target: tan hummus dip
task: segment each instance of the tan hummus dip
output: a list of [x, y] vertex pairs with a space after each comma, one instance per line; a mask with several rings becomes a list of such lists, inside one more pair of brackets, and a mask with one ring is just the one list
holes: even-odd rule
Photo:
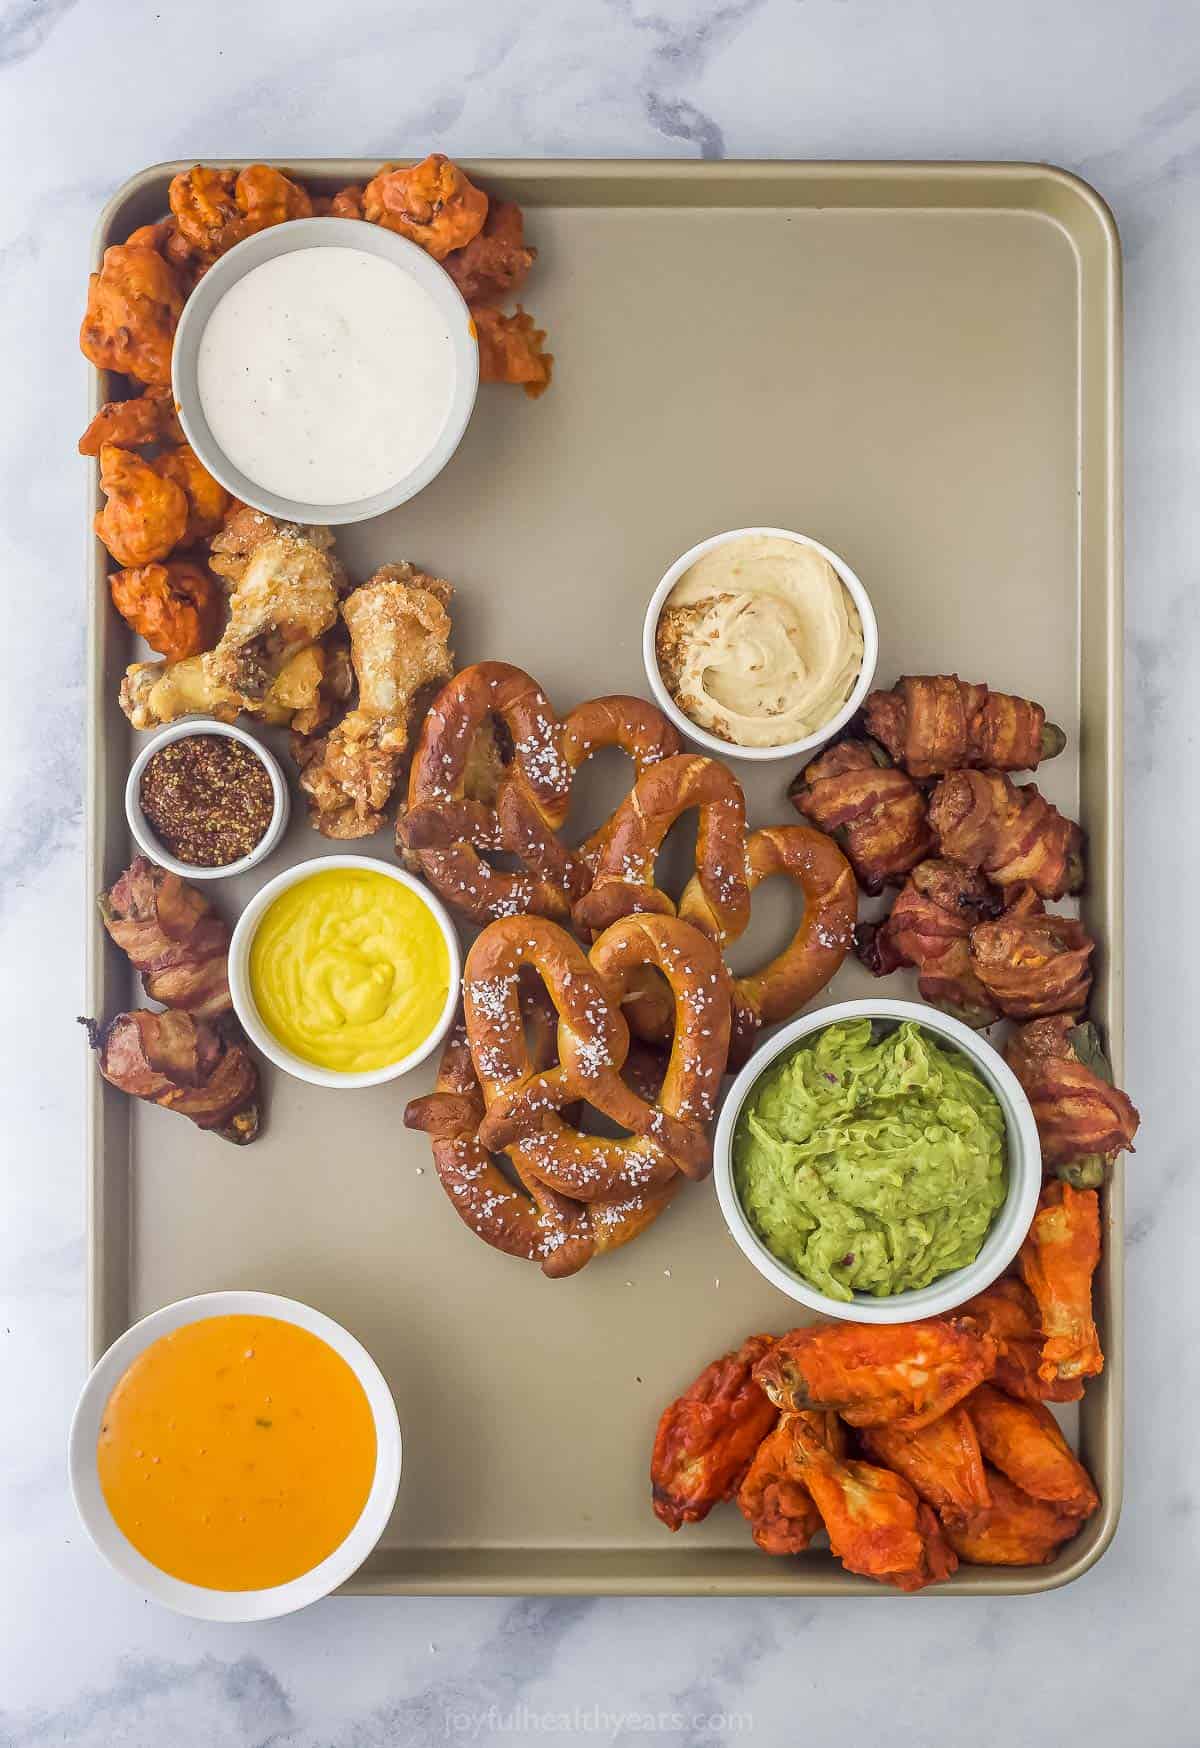
[[656, 653], [662, 678], [677, 705], [699, 728], [739, 746], [760, 747], [780, 746], [818, 732], [846, 703], [861, 671], [864, 649], [861, 619], [855, 603], [832, 565], [815, 549], [779, 536], [755, 534], [716, 546], [692, 565], [668, 595], [656, 629]]

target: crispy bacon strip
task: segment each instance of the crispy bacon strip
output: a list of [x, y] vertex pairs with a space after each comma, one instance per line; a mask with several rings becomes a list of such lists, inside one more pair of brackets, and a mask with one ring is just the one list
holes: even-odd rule
[[146, 995], [170, 1008], [186, 1010], [198, 1019], [211, 1020], [232, 1010], [227, 976], [228, 926], [202, 894], [175, 874], [154, 865], [145, 856], [138, 856], [99, 901], [101, 916], [108, 933], [141, 974]]
[[978, 1028], [993, 1024], [1000, 1009], [974, 969], [970, 949], [971, 934], [981, 919], [996, 915], [1001, 901], [998, 892], [981, 874], [951, 862], [934, 858], [919, 863], [909, 876], [887, 919], [881, 924], [862, 923], [855, 932], [857, 956], [877, 976], [887, 975], [902, 966], [915, 966], [919, 971], [918, 987], [923, 998]]
[[930, 799], [928, 816], [941, 856], [980, 870], [1002, 888], [1028, 883], [1042, 899], [1058, 899], [1081, 890], [1084, 878], [1082, 830], [1044, 799], [1034, 784], [1018, 786], [1003, 772], [964, 770], [943, 777]]
[[1062, 751], [1066, 736], [1055, 724], [1047, 724], [1042, 706], [1024, 698], [990, 691], [986, 685], [963, 682], [956, 675], [902, 677], [892, 689], [872, 691], [864, 704], [867, 731], [887, 748], [893, 759], [915, 778], [924, 778], [968, 767], [1008, 770], [1032, 769]]
[[928, 855], [934, 844], [927, 820], [924, 797], [909, 775], [889, 765], [885, 754], [871, 742], [850, 739], [833, 746], [805, 768], [788, 789], [794, 807], [839, 843], [852, 865], [861, 886], [869, 893], [878, 893], [886, 884], [901, 884], [906, 874]]
[[1097, 1187], [1120, 1152], [1130, 1150], [1139, 1126], [1139, 1113], [1126, 1094], [1111, 1084], [1111, 1073], [1094, 1025], [1077, 1023], [1068, 1013], [1033, 1021], [1014, 1033], [1005, 1050], [1006, 1059], [1030, 1099], [1041, 1140], [1044, 1167], [1079, 1189]]
[[104, 1029], [86, 1021], [91, 1046], [98, 1052], [101, 1075], [116, 1089], [187, 1117], [203, 1130], [211, 1130], [239, 1146], [252, 1142], [259, 1132], [258, 1071], [244, 1044], [213, 1025], [182, 1011], [153, 1012], [141, 1009], [117, 1015]]
[[1046, 913], [1040, 900], [1026, 887], [998, 920], [981, 922], [970, 932], [969, 959], [971, 970], [1005, 1017], [1019, 1020], [1051, 1015], [1080, 1013], [1086, 1006], [1092, 980], [1089, 962], [1096, 944], [1080, 920]]

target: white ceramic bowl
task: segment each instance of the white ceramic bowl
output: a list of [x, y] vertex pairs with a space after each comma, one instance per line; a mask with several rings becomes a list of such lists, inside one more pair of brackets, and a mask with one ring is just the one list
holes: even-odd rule
[[[444, 906], [428, 887], [403, 869], [372, 858], [350, 855], [334, 855], [311, 859], [289, 868], [264, 885], [245, 907], [234, 929], [229, 950], [229, 984], [234, 1009], [252, 1043], [279, 1068], [310, 1084], [343, 1090], [375, 1086], [399, 1078], [428, 1057], [437, 1048], [452, 1025], [461, 989], [462, 964], [456, 930]], [[262, 916], [281, 893], [306, 878], [340, 868], [364, 869], [384, 876], [416, 893], [436, 921], [447, 946], [449, 958], [449, 986], [442, 1013], [427, 1039], [408, 1055], [378, 1069], [354, 1073], [327, 1069], [303, 1059], [283, 1045], [267, 1027], [257, 1011], [250, 985], [249, 958], [253, 938]]]
[[[277, 759], [249, 733], [239, 727], [209, 718], [189, 717], [173, 724], [154, 736], [141, 750], [130, 769], [125, 790], [125, 810], [132, 835], [142, 851], [157, 864], [191, 881], [221, 879], [244, 872], [263, 862], [279, 844], [286, 829], [290, 812], [290, 799], [287, 783]], [[247, 855], [231, 863], [214, 867], [200, 867], [179, 860], [164, 848], [144, 814], [140, 800], [140, 782], [147, 763], [156, 752], [169, 743], [193, 736], [212, 736], [228, 738], [249, 748], [259, 759], [269, 776], [273, 797], [273, 810], [270, 824], [258, 844]]]
[[[324, 217], [289, 221], [254, 234], [224, 254], [206, 272], [188, 298], [174, 338], [172, 354], [172, 386], [185, 436], [208, 471], [234, 496], [281, 520], [337, 526], [381, 515], [410, 499], [436, 477], [453, 456], [470, 420], [478, 389], [479, 357], [469, 311], [450, 275], [419, 246], [379, 225], [352, 220]], [[386, 490], [346, 503], [308, 503], [284, 497], [259, 485], [235, 466], [213, 437], [197, 389], [197, 360], [202, 333], [217, 303], [234, 284], [258, 266], [289, 252], [334, 247], [353, 249], [382, 258], [401, 268], [429, 294], [446, 321], [455, 358], [455, 380], [448, 415], [436, 443], [421, 461]]]
[[[96, 1364], [85, 1385], [71, 1425], [68, 1455], [70, 1485], [85, 1530], [108, 1563], [150, 1599], [182, 1614], [213, 1621], [259, 1621], [287, 1614], [327, 1595], [355, 1572], [376, 1545], [389, 1520], [397, 1495], [402, 1459], [402, 1441], [395, 1403], [382, 1373], [361, 1344], [340, 1325], [317, 1310], [288, 1298], [261, 1292], [234, 1290], [197, 1295], [153, 1312], [120, 1336]], [[284, 1584], [258, 1590], [224, 1591], [191, 1584], [162, 1572], [134, 1548], [112, 1518], [100, 1485], [96, 1455], [101, 1418], [115, 1385], [135, 1359], [158, 1338], [181, 1327], [216, 1316], [249, 1314], [270, 1317], [293, 1324], [321, 1338], [351, 1366], [367, 1397], [375, 1424], [377, 1454], [374, 1478], [360, 1517], [342, 1544], [310, 1571]]]
[[[762, 1275], [792, 1299], [827, 1316], [860, 1323], [898, 1323], [951, 1311], [992, 1283], [1010, 1263], [1025, 1238], [1036, 1210], [1042, 1175], [1040, 1143], [1030, 1103], [1008, 1065], [989, 1042], [958, 1020], [922, 1004], [893, 1000], [861, 1000], [834, 1005], [803, 1016], [784, 1026], [756, 1051], [736, 1077], [723, 1104], [714, 1140], [715, 1178], [719, 1202], [727, 1226], [741, 1250]], [[881, 1298], [858, 1293], [848, 1303], [824, 1295], [771, 1253], [754, 1230], [742, 1208], [734, 1183], [732, 1148], [735, 1127], [743, 1105], [765, 1070], [802, 1040], [838, 1022], [864, 1018], [894, 1022], [913, 1021], [968, 1057], [995, 1095], [1004, 1113], [1007, 1135], [1008, 1192], [973, 1263], [944, 1275], [926, 1288]]]
[[[840, 556], [810, 536], [790, 530], [768, 527], [746, 527], [717, 534], [688, 549], [666, 572], [651, 597], [643, 627], [643, 659], [648, 682], [657, 703], [684, 736], [719, 758], [755, 761], [790, 760], [815, 750], [834, 736], [860, 708], [873, 682], [878, 658], [878, 629], [870, 597], [856, 574]], [[823, 556], [837, 573], [857, 607], [861, 621], [864, 646], [862, 666], [856, 683], [844, 706], [817, 731], [798, 740], [772, 747], [745, 747], [713, 735], [696, 724], [676, 704], [661, 676], [656, 653], [656, 630], [663, 606], [674, 587], [691, 567], [714, 548], [748, 536], [771, 536], [806, 546]]]

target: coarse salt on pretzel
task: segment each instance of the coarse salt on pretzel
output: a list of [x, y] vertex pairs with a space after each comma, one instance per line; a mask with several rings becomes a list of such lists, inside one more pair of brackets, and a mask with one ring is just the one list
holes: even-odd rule
[[[407, 814], [397, 822], [397, 848], [413, 860], [442, 897], [476, 922], [529, 913], [567, 919], [572, 902], [585, 891], [605, 832], [603, 827], [575, 851], [558, 836], [566, 820], [574, 774], [589, 756], [606, 746], [618, 746], [632, 758], [638, 775], [655, 761], [679, 750], [676, 731], [656, 707], [634, 697], [614, 696], [590, 700], [560, 722], [544, 692], [528, 674], [505, 663], [487, 662], [463, 670], [444, 687], [428, 713], [411, 767]], [[491, 745], [491, 723], [498, 719], [511, 742], [511, 759], [503, 764]], [[522, 864], [522, 873], [492, 869], [481, 853], [507, 852]]]
[[[478, 1133], [485, 1147], [505, 1149], [523, 1176], [531, 1174], [558, 1192], [587, 1201], [658, 1188], [678, 1169], [693, 1178], [711, 1169], [711, 1146], [706, 1134], [728, 1049], [730, 1009], [729, 976], [713, 943], [677, 919], [631, 918], [593, 947], [591, 960], [565, 931], [544, 918], [498, 920], [482, 933], [468, 955], [463, 987], [468, 1038], [488, 1111]], [[630, 1039], [619, 1005], [623, 977], [645, 963], [656, 963], [670, 982], [676, 999], [677, 1023], [663, 1086], [654, 1104], [644, 1099], [621, 1078]], [[532, 1058], [521, 1017], [518, 978], [524, 966], [539, 974], [558, 1013], [558, 1064], [541, 1070]], [[564, 1119], [563, 1111], [580, 1099], [629, 1132], [623, 1139], [585, 1134]]]
[[[681, 897], [677, 914], [724, 948], [740, 937], [749, 922], [751, 894], [762, 881], [778, 874], [793, 880], [805, 895], [805, 915], [787, 947], [764, 966], [733, 981], [734, 1013], [732, 1059], [744, 1059], [759, 1028], [791, 1016], [829, 982], [849, 952], [857, 913], [857, 893], [851, 866], [831, 839], [809, 827], [771, 827], [747, 834], [744, 798], [735, 778], [716, 760], [686, 755], [664, 760], [641, 778], [610, 822], [590, 890], [574, 907], [574, 920], [580, 929], [602, 927], [619, 915], [637, 912], [670, 913], [677, 907], [655, 884], [655, 860], [670, 827], [689, 807], [700, 810], [695, 873]], [[629, 990], [625, 1013], [639, 1035], [659, 1042], [670, 1036], [671, 1004], [658, 982], [643, 980]]]

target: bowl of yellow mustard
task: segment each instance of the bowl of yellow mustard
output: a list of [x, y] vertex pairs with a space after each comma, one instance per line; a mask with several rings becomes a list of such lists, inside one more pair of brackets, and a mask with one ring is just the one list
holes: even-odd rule
[[229, 953], [229, 980], [234, 1009], [250, 1039], [274, 1065], [312, 1084], [334, 1088], [370, 1087], [403, 1076], [437, 1048], [452, 1024], [461, 982], [461, 960], [455, 928], [437, 897], [406, 871], [362, 856], [330, 856], [299, 863], [265, 885], [246, 906], [234, 930]]

